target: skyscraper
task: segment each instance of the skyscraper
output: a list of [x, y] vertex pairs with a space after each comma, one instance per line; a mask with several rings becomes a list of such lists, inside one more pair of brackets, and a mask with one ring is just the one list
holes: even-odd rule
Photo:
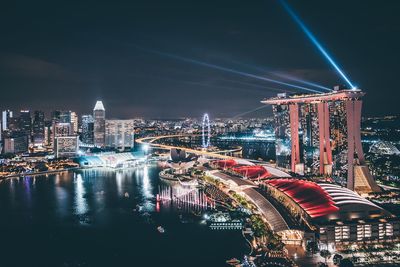
[[[349, 189], [362, 193], [380, 190], [373, 179], [365, 162], [364, 155], [362, 150], [360, 129], [362, 97], [364, 93], [358, 89], [346, 90], [335, 87], [334, 92], [322, 94], [300, 94], [288, 97], [284, 95], [262, 101], [266, 104], [272, 104], [276, 123], [275, 130], [276, 138], [277, 162], [278, 166], [285, 167], [289, 164], [281, 164], [278, 160], [280, 153], [280, 143], [284, 135], [290, 137], [290, 145], [286, 147], [290, 152], [290, 169], [294, 172], [302, 174], [306, 171], [310, 174], [332, 176], [338, 181], [346, 183]], [[287, 124], [289, 120], [290, 130]], [[281, 128], [285, 129], [283, 134]]]
[[94, 119], [92, 115], [82, 115], [82, 128], [81, 141], [85, 144], [93, 145], [94, 143]]
[[288, 169], [290, 168], [291, 160], [291, 151], [290, 146], [291, 142], [290, 137], [290, 126], [289, 113], [289, 109], [287, 105], [274, 105], [273, 107], [275, 127], [276, 147], [276, 160], [277, 166]]
[[72, 128], [74, 134], [77, 134], [78, 132], [78, 117], [76, 113], [76, 112], [71, 111], [70, 114], [70, 121]]
[[93, 112], [94, 122], [94, 145], [98, 147], [104, 147], [105, 145], [105, 109], [103, 104], [102, 101], [97, 101], [94, 108]]
[[9, 110], [6, 110], [2, 112], [2, 131], [8, 130], [8, 127], [10, 122], [10, 118], [14, 117], [13, 116], [13, 112]]
[[122, 150], [129, 149], [133, 148], [134, 144], [134, 120], [106, 120], [105, 128], [106, 132], [105, 137], [105, 143], [107, 147], [116, 148]]
[[54, 110], [56, 111], [52, 111], [51, 114], [51, 120], [54, 122], [60, 122], [61, 111], [59, 110]]
[[19, 124], [19, 130], [30, 136], [31, 135], [32, 127], [32, 121], [31, 114], [30, 110], [22, 110], [20, 111]]
[[45, 135], [44, 137], [45, 129], [45, 116], [43, 111], [35, 111], [34, 114], [32, 131], [33, 133], [33, 143], [37, 145], [43, 144], [44, 143]]
[[72, 134], [72, 128], [70, 123], [55, 122], [54, 124], [53, 122], [52, 136], [52, 140], [53, 148], [57, 156], [59, 145], [59, 140], [74, 140], [73, 138], [71, 139], [67, 139], [70, 137], [75, 137], [75, 140], [77, 137]]
[[71, 111], [60, 111], [59, 118], [59, 122], [64, 123], [71, 123]]

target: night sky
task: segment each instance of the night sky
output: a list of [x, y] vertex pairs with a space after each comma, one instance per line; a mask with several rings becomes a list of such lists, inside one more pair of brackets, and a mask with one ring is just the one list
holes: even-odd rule
[[[1, 6], [0, 17], [1, 32], [0, 51], [0, 109], [40, 109], [48, 112], [54, 109], [66, 109], [84, 113], [91, 113], [96, 100], [103, 99], [109, 118], [126, 118], [143, 116], [149, 118], [172, 118], [188, 116], [199, 117], [206, 111], [213, 117], [231, 117], [261, 106], [260, 100], [275, 95], [279, 89], [292, 91], [294, 89], [188, 62], [177, 58], [188, 58], [256, 75], [276, 78], [275, 74], [290, 74], [328, 87], [345, 83], [308, 39], [278, 1], [134, 1], [127, 1], [49, 1], [9, 1]], [[400, 58], [400, 1], [337, 0], [333, 1], [308, 0], [300, 1], [287, 1], [355, 84], [366, 92], [364, 114], [369, 115], [399, 114], [398, 104], [400, 96], [398, 82]], [[258, 117], [271, 113], [268, 108], [248, 115]]]

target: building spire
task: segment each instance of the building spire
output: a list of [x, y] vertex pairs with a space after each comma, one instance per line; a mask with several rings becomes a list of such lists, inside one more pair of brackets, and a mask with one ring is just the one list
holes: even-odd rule
[[94, 110], [101, 110], [105, 111], [104, 105], [103, 105], [102, 101], [97, 101], [95, 105]]

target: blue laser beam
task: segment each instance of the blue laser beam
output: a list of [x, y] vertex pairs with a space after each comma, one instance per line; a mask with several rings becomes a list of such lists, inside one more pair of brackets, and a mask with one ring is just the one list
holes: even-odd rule
[[299, 17], [293, 10], [286, 2], [285, 0], [280, 0], [280, 2], [285, 9], [299, 26], [306, 35], [312, 42], [328, 61], [336, 70], [352, 89], [355, 88], [355, 87], [336, 63], [333, 59], [328, 53], [322, 46], [316, 38], [301, 20]]
[[269, 82], [287, 86], [311, 92], [317, 93], [321, 93], [321, 91], [319, 91], [302, 86], [292, 84], [280, 81], [275, 80], [268, 78], [245, 72], [239, 71], [234, 69], [228, 68], [213, 64], [196, 60], [190, 58], [186, 58], [181, 56], [176, 55], [148, 49], [137, 47], [137, 48], [153, 53], [163, 56], [178, 60], [185, 62], [192, 63], [197, 65], [214, 69], [222, 71], [240, 75], [246, 77], [252, 78]]

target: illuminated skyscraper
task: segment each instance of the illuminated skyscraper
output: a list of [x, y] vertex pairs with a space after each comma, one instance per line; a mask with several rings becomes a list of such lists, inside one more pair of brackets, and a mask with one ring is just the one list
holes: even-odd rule
[[19, 130], [25, 133], [30, 136], [31, 135], [32, 127], [32, 121], [31, 114], [30, 110], [22, 110], [20, 111], [19, 124]]
[[61, 112], [60, 110], [54, 110], [56, 111], [52, 111], [51, 114], [51, 120], [54, 122], [60, 122]]
[[105, 134], [106, 146], [109, 147], [116, 148], [122, 150], [129, 149], [133, 148], [134, 144], [134, 120], [106, 120], [106, 136]]
[[60, 111], [59, 118], [59, 122], [64, 123], [71, 123], [71, 111]]
[[105, 145], [105, 109], [103, 104], [102, 101], [97, 101], [94, 108], [93, 112], [94, 122], [94, 145], [98, 147], [104, 147]]
[[93, 145], [94, 143], [94, 119], [92, 115], [82, 115], [82, 128], [81, 141], [85, 144]]
[[288, 105], [274, 105], [273, 108], [275, 123], [276, 150], [276, 160], [277, 166], [288, 169], [292, 168], [291, 167], [291, 151], [290, 128], [289, 109]]
[[70, 114], [70, 121], [72, 128], [73, 133], [76, 134], [78, 133], [78, 117], [76, 113], [76, 112], [71, 111]]
[[307, 103], [300, 106], [299, 121], [299, 136], [300, 158], [303, 159], [304, 165], [304, 173], [319, 173], [319, 130], [318, 123], [317, 106], [311, 103]]
[[45, 131], [45, 116], [43, 111], [35, 111], [34, 114], [32, 131], [33, 133], [33, 143], [37, 145], [40, 145], [44, 143], [45, 135], [44, 137]]
[[9, 110], [6, 110], [2, 112], [2, 131], [8, 130], [8, 127], [10, 122], [10, 118], [14, 117], [13, 116], [13, 112]]
[[14, 134], [10, 136], [4, 138], [4, 153], [14, 153], [12, 154], [24, 153], [28, 151], [28, 146], [29, 142], [28, 140], [28, 136], [21, 133], [19, 134]]
[[[294, 172], [302, 174], [306, 173], [332, 176], [339, 182], [345, 183], [349, 189], [364, 193], [372, 191], [380, 191], [366, 165], [361, 143], [361, 109], [362, 103], [361, 99], [364, 94], [360, 89], [344, 90], [336, 89], [330, 93], [304, 95], [300, 94], [291, 96], [281, 95], [261, 102], [268, 104], [272, 104], [276, 123], [275, 131], [277, 139], [276, 143], [277, 159], [278, 166], [284, 167], [289, 164], [279, 164], [278, 159], [280, 153], [282, 135], [290, 138], [290, 146], [286, 146], [290, 153], [290, 169]], [[282, 110], [286, 111], [283, 121], [282, 118]], [[286, 129], [284, 135], [281, 129]]]
[[53, 123], [53, 130], [52, 128], [53, 136], [53, 140], [57, 137], [68, 136], [72, 135], [72, 128], [70, 123], [64, 123], [58, 122], [60, 123]]

